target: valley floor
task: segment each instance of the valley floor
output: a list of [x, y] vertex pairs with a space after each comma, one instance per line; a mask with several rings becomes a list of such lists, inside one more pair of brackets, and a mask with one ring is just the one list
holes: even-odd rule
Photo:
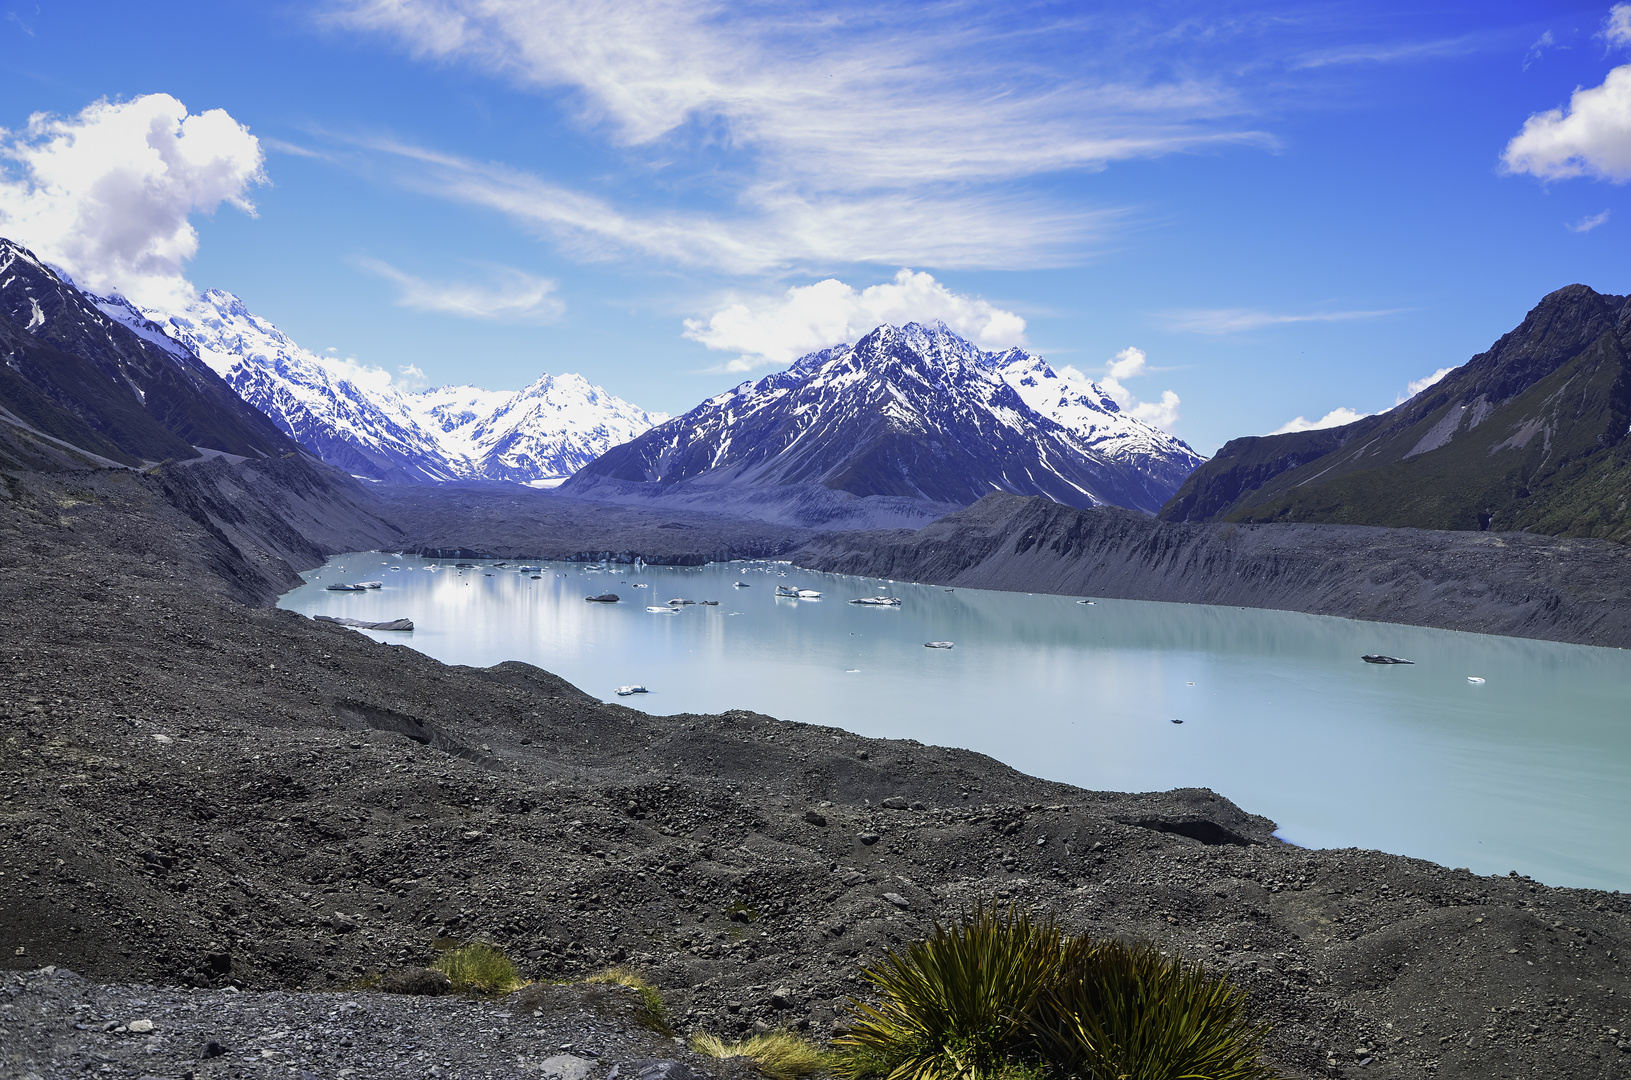
[[[519, 997], [488, 1007], [343, 990], [381, 969], [427, 962], [447, 938], [496, 942], [536, 980], [574, 980], [617, 961], [643, 968], [667, 999], [677, 1029], [733, 1036], [784, 1025], [829, 1039], [864, 986], [858, 966], [986, 897], [1057, 912], [1071, 929], [1146, 938], [1233, 975], [1273, 1026], [1269, 1057], [1290, 1076], [1615, 1078], [1631, 1067], [1631, 897], [1473, 874], [1375, 852], [1300, 850], [1272, 839], [1272, 824], [1203, 789], [1139, 795], [1091, 792], [1034, 779], [971, 752], [884, 740], [742, 712], [658, 717], [593, 700], [547, 672], [518, 663], [462, 669], [288, 612], [244, 605], [213, 566], [230, 565], [217, 537], [174, 509], [150, 478], [109, 470], [8, 484], [0, 510], [0, 967], [0, 1074], [207, 1076], [404, 1075], [488, 1076], [538, 1067], [548, 1044], [593, 1050], [586, 1080], [662, 1055], [720, 1075], [721, 1068], [638, 1039], [574, 998], [529, 1011]], [[232, 1053], [201, 1061], [206, 1036]], [[89, 983], [39, 970], [64, 966]]]

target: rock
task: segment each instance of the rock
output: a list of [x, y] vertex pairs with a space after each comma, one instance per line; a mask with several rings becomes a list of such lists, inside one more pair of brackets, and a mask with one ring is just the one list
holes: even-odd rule
[[199, 1052], [200, 1059], [208, 1059], [222, 1056], [228, 1053], [226, 1049], [219, 1041], [211, 1040], [203, 1044]]
[[632, 1061], [622, 1066], [614, 1066], [605, 1080], [619, 1080], [619, 1076], [626, 1080], [705, 1080], [682, 1062], [658, 1059]]
[[864, 845], [869, 846], [876, 843], [881, 838], [879, 834], [872, 832], [863, 832], [858, 835], [859, 841]]
[[355, 920], [341, 912], [336, 912], [331, 916], [330, 923], [333, 930], [338, 933], [347, 933], [358, 929], [359, 924]]
[[883, 799], [880, 805], [885, 809], [904, 810], [908, 809], [909, 803], [905, 798], [898, 796]]
[[154, 1028], [154, 1022], [150, 1019], [143, 1018], [131, 1021], [126, 1025], [126, 1029], [132, 1033], [143, 1034], [152, 1032]]
[[411, 631], [415, 629], [413, 622], [407, 618], [378, 622], [372, 622], [350, 618], [319, 615], [313, 618], [317, 621], [323, 621], [354, 628], [387, 631]]
[[803, 821], [808, 824], [818, 827], [824, 827], [828, 824], [825, 816], [814, 810], [807, 810], [803, 816]]
[[908, 899], [897, 893], [892, 892], [882, 893], [882, 898], [896, 907], [903, 909], [910, 909], [912, 905]]
[[768, 1002], [772, 1008], [781, 1009], [792, 1007], [793, 1002], [793, 995], [790, 989], [784, 986], [773, 991]]
[[391, 970], [381, 976], [378, 987], [384, 993], [425, 996], [437, 996], [451, 991], [451, 981], [445, 973], [428, 968], [411, 967]]
[[585, 1080], [592, 1075], [595, 1064], [591, 1059], [570, 1054], [558, 1054], [542, 1061], [538, 1067], [544, 1076], [558, 1078], [558, 1080]]

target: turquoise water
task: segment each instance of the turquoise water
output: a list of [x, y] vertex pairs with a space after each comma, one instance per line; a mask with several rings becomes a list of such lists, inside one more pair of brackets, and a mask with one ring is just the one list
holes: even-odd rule
[[[792, 720], [981, 751], [1029, 773], [1094, 789], [1133, 791], [1204, 785], [1279, 823], [1281, 837], [1307, 847], [1372, 847], [1492, 874], [1516, 870], [1550, 884], [1631, 889], [1631, 652], [1257, 610], [1007, 593], [901, 584], [809, 572], [776, 563], [730, 563], [694, 569], [543, 564], [539, 578], [486, 564], [467, 570], [416, 557], [361, 553], [335, 557], [280, 603], [303, 614], [415, 620], [414, 633], [369, 633], [451, 663], [485, 666], [512, 658], [535, 664], [598, 696], [660, 715], [745, 708]], [[677, 597], [721, 602], [663, 615], [645, 609]], [[845, 601], [884, 592], [903, 598], [900, 608], [861, 608]], [[385, 587], [364, 593], [327, 593], [326, 583], [381, 580]], [[1366, 652], [1409, 657], [1415, 665], [1381, 667], [1359, 661]], [[820, 590], [821, 600], [777, 599], [776, 584]], [[585, 603], [585, 594], [619, 593], [616, 605]], [[643, 683], [651, 694], [618, 698], [614, 690]], [[953, 649], [926, 649], [930, 640], [952, 640]]]

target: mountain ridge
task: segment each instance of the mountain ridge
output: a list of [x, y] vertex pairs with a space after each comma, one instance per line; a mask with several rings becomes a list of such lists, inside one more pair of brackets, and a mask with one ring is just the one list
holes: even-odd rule
[[558, 482], [606, 449], [636, 435], [667, 416], [646, 413], [574, 374], [543, 375], [519, 391], [489, 391], [471, 386], [445, 386], [419, 392], [403, 391], [386, 376], [305, 350], [268, 320], [252, 313], [238, 296], [211, 288], [180, 312], [141, 309], [116, 296], [96, 298], [103, 311], [139, 333], [162, 338], [200, 358], [243, 398], [322, 459], [366, 480], [402, 482], [503, 481], [526, 483]]
[[783, 371], [745, 382], [603, 454], [570, 478], [561, 491], [586, 497], [693, 499], [704, 489], [715, 499], [773, 501], [775, 492], [811, 494], [826, 489], [850, 500], [902, 500], [923, 505], [934, 517], [995, 490], [1042, 495], [1075, 506], [1114, 504], [1153, 513], [1201, 457], [1180, 440], [1126, 415], [1097, 384], [1064, 379], [1039, 356], [1019, 350], [986, 353], [940, 324], [908, 323], [901, 327], [883, 324], [855, 342], [807, 354]]
[[1433, 385], [1393, 409], [1337, 428], [1233, 440], [1190, 476], [1159, 514], [1168, 521], [1313, 522], [1461, 530], [1525, 531], [1631, 541], [1626, 493], [1631, 467], [1631, 300], [1575, 284], [1546, 295], [1514, 329]]

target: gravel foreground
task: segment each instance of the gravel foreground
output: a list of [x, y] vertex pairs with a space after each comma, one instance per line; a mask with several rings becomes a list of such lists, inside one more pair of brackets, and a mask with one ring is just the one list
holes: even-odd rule
[[[1143, 938], [1232, 975], [1273, 1028], [1267, 1055], [1288, 1076], [1613, 1078], [1631, 1073], [1630, 896], [1545, 887], [1520, 876], [1486, 877], [1371, 851], [1304, 851], [1274, 840], [1272, 824], [1203, 789], [1141, 794], [1090, 792], [1025, 776], [981, 755], [742, 713], [657, 717], [597, 701], [530, 665], [456, 668], [332, 625], [231, 599], [244, 588], [208, 569], [260, 558], [261, 580], [288, 573], [180, 515], [143, 477], [111, 473], [9, 484], [0, 503], [0, 1006], [0, 1076], [243, 1077], [561, 1076], [565, 1080], [628, 1080], [641, 1061], [670, 1060], [715, 1077], [749, 1068], [706, 1062], [620, 1019], [618, 995], [574, 982], [614, 962], [642, 968], [666, 998], [676, 1030], [734, 1037], [789, 1026], [823, 1043], [843, 1026], [846, 1002], [864, 992], [859, 966], [983, 898], [1058, 912], [1068, 929]], [[384, 970], [427, 963], [452, 940], [497, 943], [554, 996], [535, 1006], [345, 990]], [[559, 1055], [582, 1057], [590, 1071], [569, 1077]]]

